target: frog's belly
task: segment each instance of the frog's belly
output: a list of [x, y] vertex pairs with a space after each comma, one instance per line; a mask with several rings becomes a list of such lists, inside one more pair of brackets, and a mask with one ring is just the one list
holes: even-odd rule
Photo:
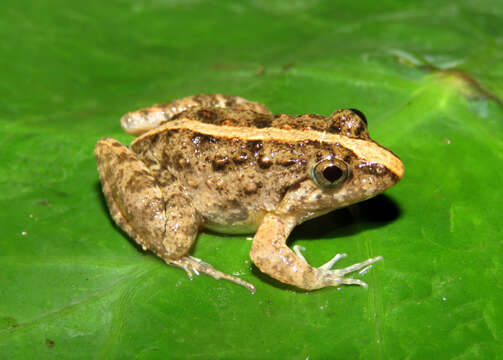
[[256, 232], [265, 214], [262, 210], [258, 212], [251, 212], [246, 219], [239, 219], [229, 214], [218, 213], [212, 214], [208, 214], [204, 217], [203, 226], [206, 228], [216, 232], [228, 234], [250, 234]]
[[252, 224], [240, 224], [236, 223], [232, 224], [223, 224], [211, 223], [209, 222], [204, 224], [204, 227], [208, 229], [219, 233], [230, 234], [250, 234], [256, 232], [257, 227]]

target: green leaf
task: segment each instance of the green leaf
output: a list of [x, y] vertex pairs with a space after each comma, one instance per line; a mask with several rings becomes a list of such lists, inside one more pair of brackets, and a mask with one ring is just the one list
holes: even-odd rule
[[[48, 1], [3, 0], [0, 19], [2, 80], [0, 84], [0, 195], [2, 239], [0, 249], [0, 359], [95, 358], [118, 359], [218, 359], [404, 359], [495, 359], [503, 353], [503, 243], [502, 239], [503, 119], [503, 5], [494, 1], [356, 1], [258, 0], [242, 1], [176, 0]], [[229, 273], [235, 273], [258, 287], [255, 296], [234, 284], [204, 276], [189, 280], [183, 272], [140, 250], [111, 221], [100, 191], [93, 152], [95, 142], [106, 135], [128, 144], [132, 137], [122, 133], [117, 120], [123, 113], [152, 104], [199, 93], [229, 93], [267, 104], [275, 112], [328, 114], [338, 108], [358, 108], [368, 116], [371, 136], [403, 158], [406, 170], [404, 180], [385, 194], [350, 209], [338, 211], [298, 227], [290, 241], [307, 247], [305, 257], [317, 267], [339, 251], [350, 254], [344, 265], [382, 254], [385, 259], [361, 277], [370, 284], [368, 290], [357, 287], [332, 288], [309, 293], [283, 286], [254, 269], [248, 255], [251, 242], [244, 237], [202, 233], [193, 254]]]

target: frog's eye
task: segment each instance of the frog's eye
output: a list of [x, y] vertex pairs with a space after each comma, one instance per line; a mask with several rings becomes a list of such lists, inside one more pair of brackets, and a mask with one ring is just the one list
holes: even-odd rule
[[360, 110], [356, 109], [348, 109], [350, 110], [354, 113], [367, 125], [368, 125], [366, 117]]
[[345, 162], [335, 159], [333, 160], [323, 160], [319, 162], [313, 167], [311, 171], [313, 180], [320, 186], [325, 187], [333, 187], [337, 186], [341, 184], [348, 178], [349, 174], [349, 166]]

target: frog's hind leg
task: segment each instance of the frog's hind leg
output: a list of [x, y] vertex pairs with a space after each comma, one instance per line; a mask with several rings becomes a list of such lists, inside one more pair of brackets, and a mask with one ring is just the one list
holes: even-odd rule
[[104, 195], [111, 215], [116, 224], [146, 250], [152, 250], [160, 255], [164, 255], [162, 243], [165, 233], [165, 206], [164, 197], [149, 169], [138, 159], [136, 154], [116, 140], [111, 138], [105, 138], [98, 141], [95, 148], [95, 153], [99, 175]]
[[128, 148], [111, 138], [103, 138], [96, 144], [95, 153], [104, 195], [111, 215], [116, 224], [146, 250], [152, 251], [169, 264], [183, 268], [192, 279], [192, 274], [206, 273], [218, 279], [222, 278], [243, 286], [253, 292], [255, 288], [250, 284], [240, 279], [217, 270], [210, 265], [194, 257], [189, 256], [189, 252], [196, 239], [200, 223], [200, 219], [189, 200], [179, 189], [180, 185], [176, 181], [161, 188], [147, 166]]
[[120, 121], [123, 129], [127, 132], [133, 135], [138, 136], [150, 130], [155, 128], [165, 121], [169, 121], [186, 110], [196, 107], [215, 108], [226, 108], [238, 110], [251, 110], [263, 114], [271, 114], [270, 110], [264, 105], [260, 103], [251, 101], [241, 97], [221, 94], [202, 94], [195, 96], [191, 96], [155, 105], [128, 113], [122, 116]]
[[112, 216], [115, 222], [146, 250], [150, 250], [166, 261], [178, 259], [188, 254], [196, 238], [201, 220], [175, 181], [161, 189], [156, 179], [145, 164], [139, 159], [135, 153], [112, 138], [104, 138], [97, 143], [95, 151], [100, 178], [104, 194]]
[[184, 269], [191, 280], [194, 274], [199, 275], [199, 273], [204, 273], [213, 277], [216, 279], [224, 279], [245, 287], [253, 293], [255, 293], [255, 287], [251, 284], [239, 278], [222, 272], [214, 268], [214, 267], [198, 258], [191, 256], [187, 256], [180, 259], [172, 260], [166, 260], [167, 263], [177, 266]]

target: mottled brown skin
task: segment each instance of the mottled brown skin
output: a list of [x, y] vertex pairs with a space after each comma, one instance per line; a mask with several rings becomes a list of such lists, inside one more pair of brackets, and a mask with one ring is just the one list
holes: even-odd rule
[[[348, 273], [362, 268], [380, 259], [376, 257], [343, 269], [331, 270], [332, 264], [345, 255], [339, 255], [320, 268], [311, 267], [296, 247], [293, 252], [286, 245], [287, 237], [297, 224], [336, 209], [371, 197], [390, 187], [402, 177], [403, 165], [396, 156], [370, 139], [365, 122], [353, 110], [340, 110], [328, 117], [310, 114], [297, 116], [282, 114], [274, 115], [263, 105], [227, 95], [200, 95], [164, 104], [162, 112], [164, 117], [168, 109], [179, 109], [158, 123], [160, 115], [152, 116], [160, 106], [125, 115], [121, 121], [127, 132], [144, 133], [127, 148], [111, 138], [100, 139], [95, 150], [101, 182], [113, 220], [145, 249], [151, 250], [170, 264], [184, 268], [188, 274], [204, 272], [217, 278], [225, 278], [253, 290], [253, 285], [221, 272], [188, 254], [201, 226], [227, 233], [256, 232], [249, 255], [260, 270], [281, 281], [308, 290], [343, 284], [366, 285], [359, 280], [343, 277]], [[325, 185], [320, 177], [323, 172], [313, 173], [313, 169], [321, 163], [344, 164], [344, 182]], [[127, 122], [125, 118], [137, 119]]]

